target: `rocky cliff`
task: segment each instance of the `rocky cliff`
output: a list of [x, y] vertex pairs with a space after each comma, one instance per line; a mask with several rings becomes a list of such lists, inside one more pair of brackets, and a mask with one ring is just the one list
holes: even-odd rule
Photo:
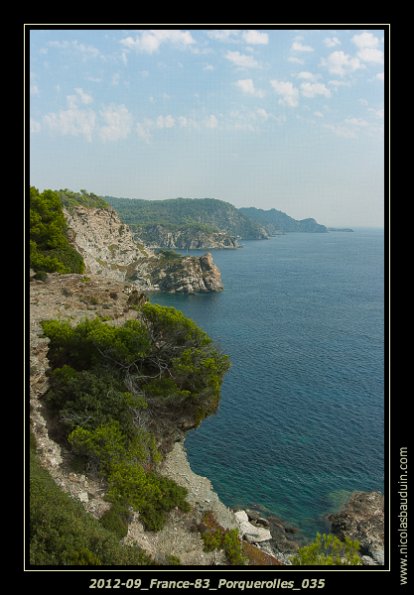
[[161, 248], [187, 250], [214, 249], [235, 249], [240, 247], [236, 237], [232, 236], [225, 232], [211, 232], [197, 228], [192, 226], [179, 229], [166, 225], [154, 225], [138, 226], [131, 226], [133, 236], [141, 239], [145, 244], [151, 248]]
[[360, 542], [360, 551], [363, 557], [363, 562], [368, 565], [380, 565], [384, 564], [384, 496], [377, 492], [355, 492], [340, 512], [333, 514], [328, 517], [331, 523], [331, 531], [342, 540], [346, 537]]
[[189, 293], [221, 291], [223, 287], [220, 272], [214, 263], [210, 254], [199, 257], [182, 257], [175, 255], [156, 254], [141, 241], [134, 239], [128, 226], [122, 223], [113, 209], [91, 208], [77, 206], [64, 212], [69, 226], [70, 240], [82, 256], [88, 273], [121, 282], [133, 283], [142, 290]]

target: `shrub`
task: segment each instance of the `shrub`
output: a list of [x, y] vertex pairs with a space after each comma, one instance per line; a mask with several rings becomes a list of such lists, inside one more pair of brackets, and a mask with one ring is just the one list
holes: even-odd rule
[[202, 522], [200, 526], [201, 535], [204, 545], [205, 551], [210, 551], [223, 549], [230, 565], [246, 565], [246, 558], [243, 552], [242, 544], [237, 529], [227, 530], [220, 526], [215, 519], [211, 511], [207, 511], [203, 516]]
[[137, 547], [128, 547], [120, 545], [118, 537], [112, 532], [107, 530], [95, 519], [86, 513], [81, 504], [62, 491], [55, 483], [47, 471], [40, 466], [36, 456], [32, 452], [30, 460], [31, 469], [30, 484], [30, 561], [31, 565], [61, 566], [84, 565], [126, 565], [139, 566], [152, 564], [151, 559]]
[[128, 524], [130, 517], [129, 507], [125, 504], [116, 502], [112, 504], [111, 508], [104, 513], [100, 519], [100, 522], [103, 527], [116, 535], [120, 539], [126, 536], [128, 531]]
[[50, 190], [45, 190], [41, 195], [36, 188], [31, 187], [30, 192], [30, 266], [36, 271], [42, 271], [64, 273], [82, 273], [84, 269], [83, 259], [70, 243], [67, 236], [67, 226], [58, 194]]
[[302, 566], [317, 565], [342, 566], [347, 565], [362, 565], [361, 559], [358, 554], [359, 548], [359, 542], [350, 540], [346, 537], [344, 542], [340, 541], [337, 537], [332, 534], [323, 534], [317, 533], [315, 540], [310, 544], [299, 549], [297, 554], [292, 559], [292, 565]]

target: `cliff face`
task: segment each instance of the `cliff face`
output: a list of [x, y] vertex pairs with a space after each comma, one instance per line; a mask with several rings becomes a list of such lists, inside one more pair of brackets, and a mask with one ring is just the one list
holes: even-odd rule
[[123, 224], [113, 209], [94, 209], [79, 206], [64, 212], [70, 229], [70, 240], [83, 257], [87, 273], [118, 281], [132, 283], [144, 290], [159, 290], [173, 293], [177, 292], [188, 293], [221, 291], [223, 287], [219, 270], [214, 263], [210, 254], [200, 257], [174, 257], [157, 254], [133, 237], [128, 226]]
[[346, 537], [360, 542], [360, 548], [364, 563], [370, 565], [384, 564], [384, 496], [377, 492], [355, 492], [340, 512], [329, 516], [332, 526], [330, 530], [342, 540]]
[[201, 230], [195, 227], [188, 227], [181, 229], [176, 229], [166, 225], [147, 225], [145, 226], [136, 226], [136, 231], [133, 230], [133, 236], [137, 235], [148, 246], [152, 248], [162, 248], [188, 250], [211, 249], [235, 249], [240, 247], [236, 237], [230, 235], [225, 232], [210, 232]]

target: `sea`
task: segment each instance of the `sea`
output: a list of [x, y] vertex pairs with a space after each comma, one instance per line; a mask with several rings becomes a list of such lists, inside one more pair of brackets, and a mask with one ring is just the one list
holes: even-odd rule
[[275, 515], [299, 528], [299, 535], [306, 540], [313, 538], [317, 531], [327, 531], [327, 514], [338, 510], [353, 491], [384, 491], [384, 231], [379, 229], [359, 229], [352, 232], [292, 233], [260, 241], [245, 241], [241, 250], [212, 250], [214, 260], [221, 270], [225, 290], [221, 293], [194, 295], [152, 295], [152, 301], [180, 309], [200, 325], [231, 358], [232, 366], [223, 383], [221, 401], [217, 413], [203, 421], [199, 428], [188, 433], [185, 443], [192, 470], [209, 478], [222, 501], [229, 507], [256, 507], [268, 515]]

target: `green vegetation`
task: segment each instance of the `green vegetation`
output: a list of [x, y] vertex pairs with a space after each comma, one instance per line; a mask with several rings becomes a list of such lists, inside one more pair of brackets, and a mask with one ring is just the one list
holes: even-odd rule
[[71, 448], [78, 460], [105, 477], [108, 483], [108, 499], [114, 506], [103, 521], [119, 535], [123, 532], [123, 511], [130, 506], [140, 512], [140, 518], [148, 530], [159, 530], [165, 522], [167, 513], [176, 506], [187, 511], [186, 490], [171, 480], [159, 475], [155, 469], [160, 457], [156, 443], [154, 418], [173, 418], [182, 413], [193, 418], [195, 424], [214, 411], [218, 403], [222, 378], [229, 366], [228, 358], [219, 352], [206, 334], [180, 312], [174, 309], [146, 303], [136, 307], [137, 319], [128, 321], [122, 326], [110, 326], [98, 318], [84, 321], [73, 327], [68, 323], [54, 320], [43, 322], [43, 330], [50, 340], [48, 357], [52, 367], [45, 402], [54, 420], [54, 437]]
[[118, 198], [106, 196], [106, 200], [118, 213], [123, 222], [134, 227], [131, 228], [138, 233], [141, 226], [161, 225], [172, 231], [191, 228], [194, 232], [201, 231], [210, 233], [220, 231], [225, 231], [234, 236], [239, 236], [245, 239], [259, 239], [266, 236], [258, 224], [250, 220], [231, 204], [220, 200], [210, 198], [198, 199], [181, 198], [164, 200], [149, 200]]
[[83, 206], [89, 208], [109, 209], [110, 205], [102, 198], [93, 193], [89, 193], [85, 190], [80, 190], [80, 192], [76, 192], [66, 189], [60, 189], [57, 193], [61, 201], [62, 205], [70, 211], [77, 206]]
[[350, 540], [346, 537], [344, 542], [340, 541], [337, 537], [332, 534], [323, 534], [317, 533], [316, 539], [310, 544], [299, 549], [297, 554], [292, 559], [292, 566], [299, 566], [321, 565], [334, 566], [353, 566], [362, 564], [360, 556], [358, 555], [359, 547], [359, 542]]
[[204, 545], [204, 551], [210, 551], [223, 549], [229, 564], [238, 566], [246, 564], [246, 558], [243, 552], [242, 542], [239, 537], [237, 529], [227, 530], [217, 523], [211, 511], [207, 511], [203, 516], [201, 523], [199, 527]]
[[269, 210], [258, 209], [254, 207], [250, 207], [246, 208], [240, 208], [239, 211], [251, 220], [262, 226], [267, 230], [270, 235], [282, 232], [300, 232], [323, 233], [327, 232], [327, 228], [323, 225], [317, 223], [315, 219], [311, 218], [300, 220], [296, 220], [289, 216], [285, 213], [274, 208]]
[[42, 193], [32, 186], [30, 192], [30, 267], [36, 271], [66, 273], [82, 273], [84, 269], [83, 259], [70, 243], [67, 234], [67, 226], [58, 193], [51, 190], [46, 190]]
[[30, 459], [30, 561], [31, 565], [62, 566], [84, 566], [117, 565], [148, 566], [154, 562], [137, 546], [126, 546], [119, 543], [120, 529], [102, 518], [100, 523], [86, 512], [80, 504], [59, 488], [46, 470], [41, 467], [33, 450]]

